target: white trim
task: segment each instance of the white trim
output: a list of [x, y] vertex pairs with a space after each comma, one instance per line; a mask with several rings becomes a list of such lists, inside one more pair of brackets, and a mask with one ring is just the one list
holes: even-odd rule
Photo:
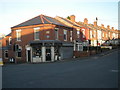
[[[40, 32], [39, 28], [40, 29], [39, 27], [35, 28], [34, 29], [34, 40], [40, 40], [40, 35], [39, 30]], [[37, 33], [39, 33], [39, 37], [38, 35], [39, 38], [35, 38], [37, 37], [36, 34]]]
[[72, 43], [73, 39], [73, 31], [70, 31], [70, 40]]
[[7, 54], [8, 54], [8, 50], [7, 50], [6, 50], [4, 51], [4, 55], [5, 59], [9, 59], [7, 58], [10, 56], [6, 57], [6, 52], [7, 51]]
[[[59, 28], [55, 28], [54, 31], [55, 29], [55, 40], [58, 40], [59, 38]], [[57, 30], [57, 34], [56, 36], [56, 32]]]
[[16, 39], [17, 41], [21, 41], [21, 30], [19, 29], [20, 30], [16, 30]]
[[54, 61], [55, 58], [53, 57], [55, 57], [54, 52], [54, 47], [52, 45], [51, 50], [51, 61]]
[[42, 62], [45, 62], [46, 60], [46, 47], [43, 46], [42, 49]]
[[9, 37], [9, 45], [11, 45], [11, 43], [10, 43], [12, 39], [12, 37]]
[[67, 41], [67, 30], [64, 29], [63, 33], [64, 31], [64, 35], [66, 35], [66, 40], [64, 37], [64, 41]]

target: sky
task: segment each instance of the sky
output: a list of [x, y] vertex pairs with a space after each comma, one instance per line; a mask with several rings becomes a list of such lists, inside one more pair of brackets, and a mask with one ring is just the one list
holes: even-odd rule
[[0, 33], [6, 34], [6, 35], [10, 33], [11, 31], [11, 27], [12, 27], [23, 22], [28, 20], [41, 14], [53, 17], [58, 16], [64, 17], [65, 18], [70, 15], [75, 15], [76, 17], [76, 21], [82, 21], [83, 23], [84, 18], [87, 18], [89, 23], [91, 23], [92, 24], [95, 20], [97, 16], [98, 20], [98, 25], [104, 24], [106, 28], [108, 24], [109, 26], [116, 28], [114, 29], [118, 29], [118, 4], [119, 0], [0, 0]]

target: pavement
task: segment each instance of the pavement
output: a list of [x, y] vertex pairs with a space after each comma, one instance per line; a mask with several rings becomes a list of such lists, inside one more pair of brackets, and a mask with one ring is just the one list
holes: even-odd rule
[[82, 60], [91, 58], [96, 57], [101, 57], [109, 54], [116, 51], [120, 50], [120, 49], [116, 48], [118, 49], [113, 49], [106, 51], [96, 54], [84, 57], [74, 58], [65, 59], [57, 61], [55, 62], [63, 62], [75, 60]]

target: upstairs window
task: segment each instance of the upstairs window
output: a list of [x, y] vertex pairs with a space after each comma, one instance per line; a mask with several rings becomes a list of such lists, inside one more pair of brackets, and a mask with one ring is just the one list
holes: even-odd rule
[[94, 39], [96, 36], [96, 31], [94, 29]]
[[64, 41], [67, 41], [67, 30], [64, 30]]
[[21, 30], [16, 30], [16, 35], [17, 41], [21, 41]]
[[72, 36], [73, 31], [70, 31], [70, 41], [72, 41], [72, 40], [73, 34]]
[[77, 29], [77, 38], [81, 37], [80, 36], [80, 29]]
[[104, 32], [102, 33], [103, 35], [103, 39], [104, 37]]
[[90, 31], [90, 38], [92, 38], [92, 31]]
[[56, 28], [55, 29], [55, 40], [58, 40], [58, 30], [60, 29]]
[[12, 39], [13, 38], [9, 37], [9, 45], [13, 44], [12, 43]]
[[82, 29], [83, 37], [84, 39], [85, 37], [85, 29]]
[[34, 40], [39, 40], [40, 38], [39, 37], [39, 33], [40, 27], [36, 27], [35, 29], [34, 27]]
[[109, 39], [110, 37], [110, 31], [109, 33]]

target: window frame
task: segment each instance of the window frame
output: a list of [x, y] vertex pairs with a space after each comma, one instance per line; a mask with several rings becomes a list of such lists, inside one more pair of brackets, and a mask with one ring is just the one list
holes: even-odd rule
[[64, 35], [63, 34], [64, 37], [64, 41], [67, 41], [67, 30], [65, 28], [63, 33]]
[[[40, 27], [36, 27], [35, 29], [34, 27], [34, 40], [40, 40]], [[38, 36], [37, 37], [37, 35], [38, 35]]]
[[[59, 38], [59, 28], [56, 28], [54, 29], [55, 33], [55, 40], [58, 40]], [[57, 34], [56, 32], [57, 30]]]
[[82, 35], [83, 33], [82, 38], [85, 38], [85, 29], [82, 29]]
[[17, 41], [21, 41], [21, 36], [22, 38], [21, 33], [21, 29], [17, 30], [16, 31], [16, 39]]
[[9, 37], [9, 45], [13, 44], [12, 43], [12, 37]]
[[77, 29], [77, 38], [80, 38], [80, 29]]
[[[8, 54], [8, 50], [6, 50], [4, 52], [4, 56], [7, 60], [9, 56]], [[6, 51], [7, 51], [7, 55], [8, 55], [6, 58]]]
[[70, 40], [72, 43], [73, 39], [73, 31], [70, 31]]

